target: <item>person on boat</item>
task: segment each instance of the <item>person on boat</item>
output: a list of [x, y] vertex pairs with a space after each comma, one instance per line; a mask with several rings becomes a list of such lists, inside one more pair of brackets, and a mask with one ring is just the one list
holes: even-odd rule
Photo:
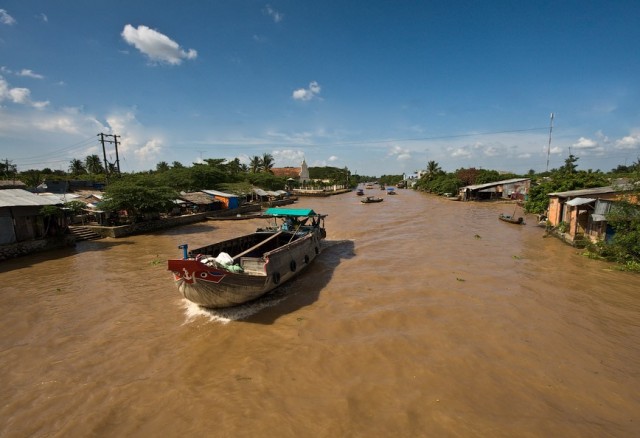
[[293, 222], [292, 218], [288, 217], [289, 218], [286, 218], [282, 225], [282, 230], [287, 231], [292, 230], [293, 228]]

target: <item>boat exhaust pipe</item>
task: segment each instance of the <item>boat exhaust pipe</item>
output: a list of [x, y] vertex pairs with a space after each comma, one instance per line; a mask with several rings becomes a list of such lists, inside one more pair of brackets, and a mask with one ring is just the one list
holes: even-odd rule
[[178, 248], [183, 250], [183, 258], [184, 260], [188, 259], [188, 244], [181, 244], [183, 245], [179, 245]]

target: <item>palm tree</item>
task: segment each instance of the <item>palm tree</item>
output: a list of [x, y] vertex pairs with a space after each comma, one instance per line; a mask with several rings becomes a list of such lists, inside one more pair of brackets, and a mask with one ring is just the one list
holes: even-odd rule
[[264, 153], [262, 158], [261, 161], [261, 167], [263, 172], [271, 173], [271, 168], [272, 168], [274, 164], [274, 159], [272, 155], [268, 153]]
[[70, 161], [69, 172], [73, 175], [78, 175], [86, 173], [86, 169], [84, 164], [82, 160], [78, 159], [73, 159]]
[[232, 160], [225, 164], [226, 169], [229, 174], [231, 175], [235, 175], [239, 174], [242, 170], [241, 164], [239, 158], [234, 158], [236, 159]]
[[85, 160], [85, 167], [88, 172], [92, 174], [99, 174], [104, 173], [104, 168], [100, 159], [98, 155], [94, 154], [86, 157]]
[[250, 172], [253, 173], [257, 173], [260, 171], [261, 167], [261, 160], [259, 156], [253, 156], [250, 161], [249, 168], [250, 166]]
[[433, 178], [436, 175], [442, 171], [440, 167], [437, 162], [436, 162], [432, 160], [427, 163], [427, 167], [426, 172], [429, 179]]

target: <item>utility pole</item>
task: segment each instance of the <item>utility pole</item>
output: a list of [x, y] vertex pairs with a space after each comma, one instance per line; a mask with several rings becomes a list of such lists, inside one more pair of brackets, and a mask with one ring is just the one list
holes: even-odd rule
[[554, 113], [550, 113], [550, 122], [549, 135], [548, 146], [547, 155], [546, 170], [548, 173], [549, 167], [549, 158], [550, 154], [551, 142], [552, 131], [553, 127]]
[[[105, 170], [106, 180], [107, 184], [109, 180], [109, 175], [111, 171], [110, 164], [107, 160], [106, 148], [105, 143], [114, 144], [116, 158], [115, 167], [118, 177], [120, 174], [120, 167], [118, 151], [118, 138], [119, 136], [114, 134], [112, 135], [101, 133], [97, 135], [99, 136], [103, 151], [104, 164]], [[114, 140], [109, 140], [108, 138], [112, 138]]]

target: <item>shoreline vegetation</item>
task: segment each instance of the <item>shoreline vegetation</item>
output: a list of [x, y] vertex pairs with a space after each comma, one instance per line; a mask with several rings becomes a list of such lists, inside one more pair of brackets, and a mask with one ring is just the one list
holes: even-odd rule
[[[62, 183], [69, 185], [69, 181], [80, 180], [90, 181], [102, 193], [101, 210], [124, 216], [124, 221], [137, 226], [135, 233], [150, 230], [160, 217], [171, 217], [180, 193], [216, 189], [255, 202], [254, 188], [271, 191], [284, 190], [296, 196], [329, 196], [350, 191], [362, 184], [376, 182], [385, 187], [401, 186], [455, 200], [461, 187], [488, 183], [513, 178], [524, 177], [531, 180], [530, 189], [525, 198], [520, 200], [525, 213], [537, 215], [539, 224], [548, 213], [550, 193], [614, 185], [623, 180], [634, 189], [617, 201], [615, 210], [607, 215], [607, 223], [613, 231], [612, 238], [601, 242], [584, 241], [575, 246], [584, 248], [584, 255], [616, 263], [622, 269], [640, 272], [640, 212], [638, 205], [640, 186], [640, 158], [630, 166], [621, 165], [607, 173], [597, 170], [578, 170], [578, 157], [571, 154], [560, 168], [538, 173], [531, 169], [525, 176], [483, 169], [465, 168], [446, 173], [436, 161], [428, 161], [425, 169], [410, 176], [400, 175], [365, 176], [352, 173], [348, 168], [324, 167], [309, 167], [309, 179], [300, 181], [290, 176], [277, 176], [272, 172], [274, 161], [270, 154], [252, 157], [249, 165], [242, 164], [239, 159], [206, 159], [187, 167], [178, 162], [170, 164], [160, 161], [152, 171], [123, 174], [111, 166], [103, 166], [98, 156], [88, 156], [85, 161], [75, 159], [71, 161], [68, 173], [49, 169], [20, 171], [8, 161], [0, 164], [0, 173], [8, 177], [4, 182], [19, 181], [23, 188], [36, 192], [46, 190], [45, 180], [48, 184]], [[55, 230], [54, 237], [60, 237], [70, 224], [70, 217], [81, 213], [84, 207], [83, 202], [73, 201], [60, 208], [47, 206], [40, 211], [45, 230]], [[552, 229], [546, 224], [547, 232], [563, 239], [562, 224]], [[4, 188], [15, 188], [9, 185], [4, 184]], [[24, 246], [25, 242], [16, 242]]]

